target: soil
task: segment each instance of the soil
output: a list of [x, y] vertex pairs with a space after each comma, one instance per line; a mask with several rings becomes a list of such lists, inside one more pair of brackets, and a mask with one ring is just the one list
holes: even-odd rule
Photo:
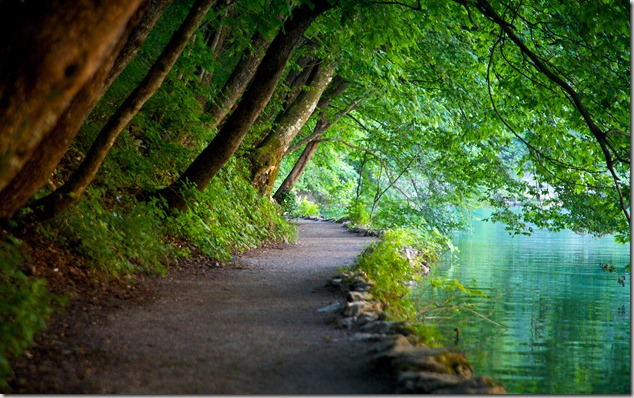
[[373, 394], [394, 392], [391, 376], [378, 373], [371, 366], [367, 343], [352, 340], [345, 330], [335, 328], [332, 314], [317, 312], [323, 307], [342, 299], [342, 294], [327, 286], [327, 281], [343, 266], [349, 264], [372, 239], [350, 233], [339, 224], [302, 220], [298, 226], [300, 234], [297, 244], [265, 247], [242, 254], [225, 267], [200, 256], [181, 262], [164, 277], [143, 277], [137, 284], [123, 282], [106, 288], [83, 287], [64, 313], [53, 318], [46, 333], [14, 366], [15, 376], [10, 380], [11, 392], [19, 393], [215, 394]]

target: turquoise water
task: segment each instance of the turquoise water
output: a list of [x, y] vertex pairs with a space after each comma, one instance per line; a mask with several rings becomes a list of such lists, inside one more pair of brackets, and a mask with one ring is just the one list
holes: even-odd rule
[[[557, 233], [538, 231], [529, 237], [523, 236], [509, 237], [503, 225], [473, 220], [470, 232], [458, 233], [453, 240], [460, 251], [455, 259], [449, 257], [435, 268], [431, 276], [446, 279], [456, 278], [467, 287], [476, 288], [487, 294], [489, 299], [471, 297], [467, 299], [484, 318], [467, 311], [437, 311], [429, 321], [437, 324], [448, 346], [454, 345], [455, 327], [460, 327], [461, 337], [458, 348], [466, 353], [477, 375], [490, 375], [505, 385], [510, 394], [631, 394], [630, 307], [630, 274], [621, 269], [630, 262], [630, 247], [616, 244], [611, 237], [598, 239], [565, 231]], [[617, 266], [617, 270], [611, 273], [600, 269], [601, 262]], [[440, 295], [425, 289], [424, 299], [441, 299]], [[618, 284], [618, 277], [626, 275], [625, 286]]]

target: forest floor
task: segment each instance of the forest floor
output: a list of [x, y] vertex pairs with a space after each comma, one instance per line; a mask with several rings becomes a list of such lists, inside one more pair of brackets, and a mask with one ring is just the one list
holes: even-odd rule
[[341, 225], [327, 222], [301, 221], [298, 226], [300, 234], [297, 244], [272, 246], [250, 251], [234, 259], [230, 265], [220, 266], [201, 257], [184, 261], [171, 268], [166, 277], [144, 277], [132, 287], [125, 285], [110, 287], [110, 293], [91, 298], [91, 289], [84, 289], [63, 314], [54, 316], [46, 333], [27, 353], [27, 358], [15, 362], [10, 392], [25, 393], [214, 394], [373, 394], [394, 392], [393, 380], [387, 375], [377, 373], [371, 366], [367, 343], [352, 340], [348, 332], [336, 328], [332, 322], [334, 316], [317, 310], [343, 298], [342, 294], [326, 286], [340, 266], [349, 264], [372, 239], [348, 232]]

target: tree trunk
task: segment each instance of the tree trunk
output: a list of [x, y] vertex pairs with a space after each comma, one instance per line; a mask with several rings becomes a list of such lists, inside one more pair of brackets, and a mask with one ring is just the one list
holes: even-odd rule
[[303, 87], [307, 84], [312, 75], [314, 69], [319, 64], [319, 60], [311, 56], [306, 56], [299, 59], [297, 63], [301, 67], [301, 71], [291, 71], [288, 75], [286, 81], [286, 86], [288, 91], [283, 101], [282, 100], [283, 106], [282, 107], [284, 112], [293, 104], [301, 92]]
[[206, 107], [205, 112], [211, 115], [213, 122], [208, 126], [214, 130], [224, 119], [231, 109], [246, 90], [249, 84], [252, 80], [271, 42], [263, 36], [256, 30], [251, 40], [253, 49], [249, 54], [245, 54], [240, 60], [234, 69], [231, 75], [224, 85], [214, 101]]
[[302, 69], [298, 70], [292, 70], [287, 73], [284, 84], [277, 87], [274, 95], [282, 105], [281, 110], [273, 106], [267, 113], [261, 113], [256, 120], [255, 124], [267, 123], [274, 115], [276, 118], [268, 129], [264, 129], [254, 141], [249, 144], [255, 147], [259, 146], [270, 133], [273, 127], [292, 103], [296, 100], [302, 89], [306, 84], [311, 75], [313, 70], [318, 62], [313, 56], [303, 56], [297, 61], [297, 65]]
[[57, 0], [34, 2], [10, 1], [0, 2], [0, 60], [0, 117], [0, 190], [4, 189], [31, 157], [35, 149], [49, 133], [77, 93], [96, 71], [113, 49], [129, 20], [141, 4], [141, 0], [81, 1], [73, 2], [72, 7], [67, 1]]
[[[310, 140], [291, 171], [272, 197], [279, 203], [283, 198], [284, 194], [290, 191], [297, 182], [305, 170], [308, 163], [316, 151], [321, 141], [322, 136], [341, 118], [357, 107], [361, 99], [357, 98], [352, 102], [348, 108], [337, 113], [333, 119], [329, 119], [325, 113], [323, 113], [313, 129], [313, 133], [309, 136]], [[332, 90], [328, 90], [334, 95], [329, 95], [324, 101], [320, 101], [319, 107], [325, 109], [334, 98], [344, 90], [345, 84], [343, 81], [342, 84], [335, 85]], [[293, 148], [289, 148], [285, 154], [292, 152]]]
[[[226, 0], [215, 4], [212, 10], [216, 16], [216, 22], [217, 26], [216, 29], [208, 32], [205, 36], [205, 41], [207, 46], [213, 55], [214, 64], [218, 60], [223, 50], [225, 39], [229, 36], [230, 30], [229, 28], [221, 23], [223, 19], [228, 18], [232, 15], [235, 8], [235, 4], [229, 0]], [[214, 70], [208, 70], [202, 66], [199, 75], [199, 83], [201, 87], [208, 88], [210, 87], [214, 73]], [[207, 97], [201, 97], [199, 100], [203, 109], [207, 109], [209, 101]]]
[[93, 108], [119, 74], [131, 60], [161, 14], [173, 0], [145, 0], [149, 8], [139, 9], [136, 16], [130, 22], [115, 48], [92, 77], [81, 89], [66, 110], [61, 116], [52, 130], [41, 142], [35, 150], [32, 157], [28, 160], [20, 171], [0, 193], [0, 201], [3, 205], [0, 211], [0, 218], [9, 218], [34, 194], [44, 185], [68, 149], [70, 144]]
[[320, 143], [319, 139], [310, 142], [305, 146], [304, 150], [300, 156], [289, 174], [272, 197], [280, 204], [285, 194], [291, 191], [305, 170], [310, 160], [316, 151]]
[[322, 63], [314, 69], [309, 80], [309, 88], [301, 92], [297, 98], [278, 121], [278, 125], [250, 155], [251, 165], [251, 182], [263, 195], [270, 195], [283, 157], [291, 142], [313, 113], [322, 94], [332, 79], [335, 71], [334, 65], [329, 63]]
[[35, 202], [33, 208], [35, 212], [34, 217], [40, 220], [51, 218], [64, 211], [78, 201], [80, 197], [93, 179], [104, 160], [108, 152], [121, 131], [138, 112], [143, 105], [158, 89], [187, 44], [190, 38], [205, 17], [215, 0], [197, 0], [182, 24], [174, 34], [158, 59], [138, 87], [130, 94], [103, 128], [93, 143], [84, 160], [66, 183], [53, 193]]
[[[313, 133], [307, 137], [292, 145], [287, 149], [284, 155], [285, 156], [314, 140], [320, 139], [324, 132], [328, 129], [347, 113], [356, 108], [361, 99], [357, 98], [351, 104], [348, 109], [338, 112], [334, 119], [329, 121], [324, 114], [322, 115], [313, 130]], [[348, 85], [348, 84], [340, 75], [336, 75], [319, 100], [315, 111], [320, 110], [325, 111], [333, 100], [344, 92]]]
[[253, 81], [237, 107], [211, 142], [173, 184], [157, 192], [159, 196], [165, 198], [170, 208], [175, 209], [184, 209], [186, 204], [181, 192], [182, 188], [189, 182], [193, 184], [198, 190], [203, 191], [212, 179], [236, 151], [257, 117], [268, 103], [283, 72], [286, 65], [303, 34], [315, 18], [332, 7], [328, 0], [317, 0], [310, 6], [305, 4], [295, 9], [290, 19], [285, 22], [283, 31], [278, 34], [269, 47], [254, 77]]

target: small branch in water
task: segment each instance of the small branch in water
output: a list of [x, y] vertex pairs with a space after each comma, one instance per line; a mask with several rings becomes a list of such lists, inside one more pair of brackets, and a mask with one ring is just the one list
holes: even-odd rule
[[[470, 312], [475, 315], [476, 315], [493, 324], [504, 329], [508, 329], [508, 327], [496, 322], [476, 311], [462, 306], [454, 305], [455, 306], [439, 307], [432, 309], [435, 310], [453, 310], [451, 309], [465, 310]], [[430, 319], [433, 317], [425, 317]], [[418, 314], [422, 313], [420, 310]]]

